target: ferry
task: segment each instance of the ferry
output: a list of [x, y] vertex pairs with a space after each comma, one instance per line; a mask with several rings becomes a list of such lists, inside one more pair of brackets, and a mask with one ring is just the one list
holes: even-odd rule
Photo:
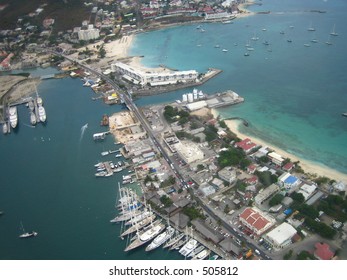
[[41, 122], [45, 122], [46, 120], [46, 113], [44, 108], [41, 104], [38, 108], [39, 115], [39, 119]]
[[18, 123], [17, 107], [14, 106], [9, 108], [9, 116], [10, 124], [12, 128], [16, 128], [16, 127]]

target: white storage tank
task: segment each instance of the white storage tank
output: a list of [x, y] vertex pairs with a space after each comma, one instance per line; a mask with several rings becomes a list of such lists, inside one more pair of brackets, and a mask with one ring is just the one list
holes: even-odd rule
[[193, 95], [193, 99], [196, 100], [198, 97], [198, 93], [197, 92], [195, 93], [194, 91]]
[[198, 94], [198, 97], [201, 99], [204, 97], [203, 92], [200, 90]]
[[182, 102], [187, 102], [188, 99], [187, 94], [183, 94], [182, 97]]
[[188, 102], [190, 103], [194, 101], [193, 94], [194, 93], [188, 93]]

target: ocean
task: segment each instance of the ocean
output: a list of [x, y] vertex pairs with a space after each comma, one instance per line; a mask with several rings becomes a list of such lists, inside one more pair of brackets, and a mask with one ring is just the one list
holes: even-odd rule
[[[340, 115], [347, 110], [346, 60], [347, 26], [344, 15], [347, 5], [344, 0], [315, 1], [282, 0], [263, 0], [263, 6], [252, 6], [252, 10], [272, 10], [271, 14], [253, 16], [235, 20], [233, 24], [214, 23], [202, 25], [206, 32], [199, 32], [195, 25], [181, 26], [137, 35], [129, 55], [144, 55], [143, 64], [153, 67], [164, 64], [171, 68], [204, 71], [211, 67], [222, 69], [223, 73], [200, 87], [206, 94], [231, 89], [247, 99], [244, 104], [218, 110], [223, 117], [239, 116], [247, 119], [251, 124], [246, 133], [256, 136], [299, 156], [347, 173], [347, 120]], [[92, 134], [104, 130], [99, 124], [103, 114], [109, 114], [121, 110], [120, 106], [107, 106], [100, 101], [91, 101], [94, 94], [89, 88], [82, 87], [82, 82], [77, 79], [66, 78], [58, 80], [47, 80], [41, 83], [38, 90], [43, 99], [47, 114], [47, 124], [30, 128], [28, 110], [24, 105], [19, 108], [19, 129], [10, 135], [0, 135], [1, 167], [0, 207], [5, 213], [0, 219], [0, 259], [182, 259], [178, 253], [159, 249], [147, 254], [142, 247], [129, 253], [123, 253], [126, 241], [119, 238], [120, 226], [108, 223], [115, 215], [118, 175], [107, 178], [95, 178], [93, 165], [102, 159], [100, 152], [115, 148], [112, 137], [108, 136], [104, 142], [96, 143], [92, 140]], [[138, 106], [174, 101], [180, 98], [185, 90], [141, 98], [136, 101]], [[26, 230], [36, 230], [40, 234], [37, 238], [22, 240], [18, 238], [21, 221]], [[332, 45], [325, 44], [335, 23], [339, 36], [333, 38]], [[245, 45], [249, 40], [254, 49], [248, 57], [244, 57]], [[311, 25], [316, 28], [316, 32], [308, 32], [307, 28]], [[326, 13], [307, 12], [310, 10], [326, 10]], [[88, 127], [82, 135], [81, 128], [88, 123]], [[254, 36], [259, 36], [258, 42], [249, 39]], [[313, 38], [317, 39], [319, 43], [311, 43]], [[262, 44], [265, 40], [269, 42], [269, 46]], [[305, 43], [310, 43], [310, 47], [304, 47]], [[221, 52], [224, 47], [229, 52]], [[345, 250], [342, 257], [347, 258]], [[217, 43], [221, 48], [214, 48]], [[286, 41], [290, 38], [292, 43]]]
[[[344, 13], [347, 3], [341, 0], [327, 1], [286, 1], [265, 0], [262, 6], [251, 6], [250, 10], [261, 11], [271, 10], [271, 14], [260, 14], [235, 20], [233, 24], [212, 23], [203, 25], [204, 33], [194, 25], [183, 26], [137, 35], [130, 53], [132, 55], [144, 55], [143, 62], [146, 66], [153, 67], [163, 64], [169, 67], [184, 70], [193, 69], [204, 71], [211, 67], [222, 69], [223, 73], [199, 88], [206, 93], [211, 93], [231, 89], [245, 98], [245, 103], [217, 110], [223, 118], [239, 116], [249, 121], [250, 126], [241, 128], [242, 132], [264, 140], [302, 158], [322, 164], [347, 174], [347, 120], [341, 114], [347, 111], [347, 54], [345, 48], [347, 41], [347, 21]], [[173, 100], [181, 98], [182, 91], [169, 95]], [[329, 36], [334, 26], [339, 36]], [[311, 32], [307, 30], [312, 25], [317, 31]], [[253, 51], [246, 50], [245, 44], [249, 44]], [[325, 13], [311, 12], [313, 10], [327, 11]], [[253, 41], [251, 37], [259, 37], [258, 41]], [[154, 97], [146, 102], [153, 102]], [[244, 56], [245, 51], [251, 55]], [[330, 40], [332, 45], [325, 44]], [[310, 41], [317, 40], [317, 44]], [[229, 52], [222, 52], [223, 48]]]

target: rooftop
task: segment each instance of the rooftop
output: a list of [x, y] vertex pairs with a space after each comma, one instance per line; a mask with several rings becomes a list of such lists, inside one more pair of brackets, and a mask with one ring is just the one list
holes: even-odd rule
[[330, 246], [328, 244], [324, 243], [317, 242], [315, 245], [316, 250], [314, 251], [314, 255], [318, 258], [322, 260], [331, 260], [334, 255], [334, 253], [330, 250]]

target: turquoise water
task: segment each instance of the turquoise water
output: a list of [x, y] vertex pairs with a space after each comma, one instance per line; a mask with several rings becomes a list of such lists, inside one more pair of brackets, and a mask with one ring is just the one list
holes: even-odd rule
[[[211, 93], [231, 88], [246, 98], [246, 103], [220, 110], [224, 117], [237, 116], [246, 118], [251, 124], [248, 132], [304, 157], [315, 160], [347, 173], [347, 120], [341, 117], [341, 112], [347, 111], [346, 60], [346, 20], [343, 13], [347, 5], [344, 1], [288, 1], [263, 0], [264, 6], [251, 9], [278, 11], [283, 14], [261, 15], [240, 19], [229, 25], [215, 24], [204, 25], [205, 33], [199, 33], [194, 26], [186, 26], [137, 35], [131, 55], [145, 55], [144, 63], [149, 66], [164, 64], [174, 68], [204, 71], [211, 66], [224, 70], [222, 74], [200, 87], [204, 92]], [[103, 130], [99, 125], [102, 115], [120, 111], [120, 106], [108, 106], [90, 99], [94, 94], [77, 79], [66, 78], [61, 80], [46, 80], [37, 88], [44, 99], [48, 120], [47, 125], [30, 128], [28, 110], [24, 105], [19, 108], [20, 125], [17, 132], [7, 136], [0, 135], [0, 166], [1, 174], [0, 197], [0, 209], [6, 212], [0, 219], [0, 259], [181, 259], [180, 254], [160, 249], [146, 254], [142, 248], [127, 254], [123, 252], [126, 241], [118, 238], [121, 227], [108, 223], [116, 214], [114, 207], [119, 177], [95, 178], [93, 165], [100, 160], [102, 151], [115, 148], [111, 136], [102, 143], [93, 143], [92, 134]], [[136, 101], [139, 106], [179, 99], [186, 90], [143, 98]], [[21, 220], [27, 230], [36, 230], [40, 235], [36, 238], [23, 240], [19, 239]], [[244, 45], [255, 33], [260, 37], [249, 57], [244, 57]], [[310, 40], [312, 35], [306, 31], [311, 21], [316, 28], [315, 36], [321, 42], [306, 49], [303, 44]], [[330, 47], [324, 44], [334, 23], [339, 34]], [[328, 10], [326, 14], [308, 13], [303, 11], [311, 9]], [[262, 43], [264, 39], [271, 43], [272, 53]], [[81, 127], [87, 123], [88, 127], [81, 140]], [[39, 75], [51, 70], [33, 71]], [[286, 41], [289, 35], [293, 41], [290, 45]], [[221, 48], [228, 48], [228, 53], [222, 53]], [[285, 29], [286, 35], [278, 34]], [[218, 43], [221, 49], [213, 48]]]
[[[253, 6], [253, 10], [272, 10], [271, 14], [253, 16], [235, 20], [233, 25], [216, 23], [203, 25], [206, 32], [199, 32], [195, 25], [178, 27], [137, 35], [130, 53], [134, 55], [144, 55], [143, 63], [148, 66], [155, 67], [162, 64], [179, 69], [196, 69], [202, 72], [212, 66], [223, 70], [222, 74], [200, 87], [206, 94], [229, 89], [233, 89], [246, 99], [245, 104], [219, 109], [220, 114], [224, 117], [238, 116], [247, 119], [251, 124], [248, 128], [242, 127], [243, 132], [257, 137], [306, 159], [320, 163], [347, 174], [347, 120], [340, 115], [347, 110], [347, 54], [345, 49], [347, 42], [347, 21], [344, 12], [347, 8], [347, 3], [341, 0], [329, 1], [279, 1], [269, 0], [263, 1], [263, 6]], [[331, 38], [332, 45], [325, 44], [335, 23], [338, 36]], [[245, 45], [249, 41], [254, 49], [248, 57], [244, 57]], [[168, 94], [164, 97], [173, 100], [181, 98], [182, 91]], [[157, 97], [144, 99], [143, 103], [155, 102]], [[308, 10], [324, 10], [328, 13], [313, 13]], [[306, 30], [312, 24], [316, 29], [315, 33]], [[260, 38], [257, 42], [249, 39], [255, 35]], [[263, 41], [268, 41], [270, 46], [263, 45]], [[312, 43], [311, 39], [317, 39], [319, 43]], [[227, 53], [221, 52], [223, 48], [228, 49]], [[291, 39], [293, 43], [288, 43], [286, 39]], [[217, 43], [221, 48], [213, 48]], [[279, 34], [282, 30], [286, 34]], [[308, 42], [311, 46], [305, 47]]]

